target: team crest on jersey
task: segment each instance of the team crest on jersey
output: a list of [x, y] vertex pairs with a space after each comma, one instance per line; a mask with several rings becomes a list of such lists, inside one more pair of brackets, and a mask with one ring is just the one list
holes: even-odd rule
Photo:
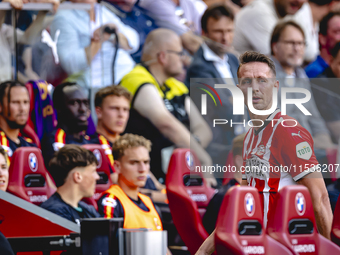
[[12, 157], [13, 153], [13, 152], [10, 147], [3, 145], [1, 145], [9, 157]]
[[97, 149], [96, 148], [93, 152], [93, 153], [95, 156], [98, 162], [97, 168], [101, 168], [100, 167], [102, 163], [102, 159], [100, 151]]
[[259, 145], [255, 154], [255, 155], [260, 156], [264, 155], [265, 151], [265, 147], [262, 143], [261, 145]]
[[187, 166], [190, 170], [192, 170], [194, 166], [194, 159], [192, 153], [189, 151], [187, 151], [185, 155], [185, 158]]
[[255, 201], [253, 195], [251, 193], [247, 193], [244, 198], [244, 206], [246, 214], [250, 217], [253, 216], [253, 215], [255, 211]]
[[65, 144], [57, 142], [56, 142], [52, 144], [54, 151], [59, 151]]
[[303, 194], [299, 192], [299, 193], [296, 194], [295, 199], [295, 207], [298, 214], [298, 215], [302, 216], [305, 212], [306, 208], [306, 201]]
[[104, 206], [108, 206], [114, 208], [117, 206], [117, 202], [116, 199], [115, 199], [111, 197], [105, 197], [102, 201], [102, 205]]
[[34, 172], [36, 172], [38, 167], [38, 161], [36, 155], [34, 153], [30, 153], [29, 156], [28, 161], [30, 169]]
[[297, 157], [302, 159], [309, 160], [311, 157], [313, 152], [311, 147], [308, 142], [304, 141], [306, 142], [302, 142], [296, 145], [296, 151]]

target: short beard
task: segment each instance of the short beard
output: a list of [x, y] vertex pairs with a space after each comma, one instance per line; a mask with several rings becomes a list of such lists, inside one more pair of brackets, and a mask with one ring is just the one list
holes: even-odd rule
[[6, 121], [8, 125], [11, 129], [22, 129], [26, 126], [27, 122], [24, 124], [18, 124], [17, 122], [13, 121], [10, 120], [6, 118]]

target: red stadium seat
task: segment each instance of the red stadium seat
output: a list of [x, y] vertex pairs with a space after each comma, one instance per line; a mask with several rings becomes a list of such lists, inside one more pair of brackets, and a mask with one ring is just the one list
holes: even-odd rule
[[43, 158], [40, 149], [33, 147], [21, 147], [16, 150], [13, 155], [11, 160], [11, 164], [9, 170], [9, 183], [7, 191], [19, 197], [36, 205], [40, 205], [40, 204], [48, 199], [56, 190], [48, 184], [47, 177], [48, 173], [45, 168]]
[[268, 236], [263, 228], [263, 212], [258, 191], [252, 187], [232, 187], [226, 194], [220, 209], [217, 221], [215, 235], [215, 245], [217, 254], [243, 255], [248, 254], [266, 254], [270, 255], [275, 254], [280, 255], [291, 254], [288, 249]]
[[22, 136], [32, 139], [33, 143], [37, 145], [40, 149], [41, 148], [40, 141], [37, 135], [33, 129], [32, 128], [32, 127], [27, 124], [24, 128], [21, 133], [24, 135]]
[[332, 241], [338, 245], [339, 247], [340, 245], [340, 216], [339, 218], [340, 212], [340, 199], [338, 199], [337, 202], [334, 212], [333, 223], [332, 225], [331, 236]]
[[340, 254], [340, 248], [330, 241], [319, 234], [317, 230], [313, 208], [312, 201], [308, 190], [305, 186], [298, 185], [286, 186], [280, 190], [278, 199], [276, 201], [275, 211], [269, 216], [268, 223], [267, 233], [272, 237], [287, 247], [294, 254], [308, 253], [309, 254]]
[[[191, 254], [194, 254], [203, 242], [208, 236], [208, 235], [203, 226], [199, 210], [205, 213], [205, 209], [214, 193], [214, 189], [207, 187], [202, 175], [202, 174], [194, 171], [196, 165], [200, 165], [199, 161], [196, 156], [187, 149], [175, 149], [170, 160], [166, 180], [167, 195], [169, 202], [169, 206], [174, 223], [182, 239], [188, 248]], [[189, 178], [191, 177], [199, 177], [197, 178]]]
[[97, 181], [96, 190], [94, 196], [92, 197], [96, 202], [100, 197], [101, 193], [107, 190], [112, 184], [112, 182], [110, 176], [110, 163], [106, 155], [104, 150], [101, 145], [95, 144], [85, 144], [87, 145], [83, 145], [83, 147], [93, 152], [95, 155], [98, 161], [97, 172], [100, 177], [101, 178]]

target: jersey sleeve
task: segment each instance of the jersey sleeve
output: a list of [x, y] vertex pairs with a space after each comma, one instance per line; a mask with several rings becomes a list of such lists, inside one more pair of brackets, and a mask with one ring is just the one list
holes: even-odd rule
[[280, 164], [284, 167], [282, 171], [289, 172], [292, 177], [294, 181], [298, 181], [310, 173], [316, 171], [318, 164], [314, 151], [314, 143], [311, 134], [304, 128], [299, 125], [295, 127], [283, 127], [279, 130], [280, 137], [279, 142], [283, 146], [277, 145], [277, 157]]
[[106, 193], [99, 199], [97, 203], [98, 207], [98, 211], [101, 216], [107, 218], [114, 218], [123, 217], [124, 219], [124, 211], [122, 206], [120, 202], [113, 194], [107, 193]]

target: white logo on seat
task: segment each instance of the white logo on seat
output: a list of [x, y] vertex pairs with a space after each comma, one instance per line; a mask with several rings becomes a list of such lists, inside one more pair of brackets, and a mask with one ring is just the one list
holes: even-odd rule
[[192, 153], [189, 151], [187, 151], [185, 155], [186, 162], [187, 166], [190, 170], [193, 170], [194, 164], [194, 159]]
[[251, 193], [247, 193], [244, 198], [244, 205], [246, 214], [250, 217], [254, 215], [255, 209], [255, 201], [253, 195]]
[[302, 216], [305, 212], [306, 208], [306, 202], [303, 194], [299, 192], [299, 193], [296, 194], [295, 200], [295, 204], [296, 210], [298, 214], [298, 215]]
[[30, 169], [34, 172], [36, 172], [38, 168], [38, 161], [36, 155], [33, 153], [31, 153], [30, 152], [28, 161]]

